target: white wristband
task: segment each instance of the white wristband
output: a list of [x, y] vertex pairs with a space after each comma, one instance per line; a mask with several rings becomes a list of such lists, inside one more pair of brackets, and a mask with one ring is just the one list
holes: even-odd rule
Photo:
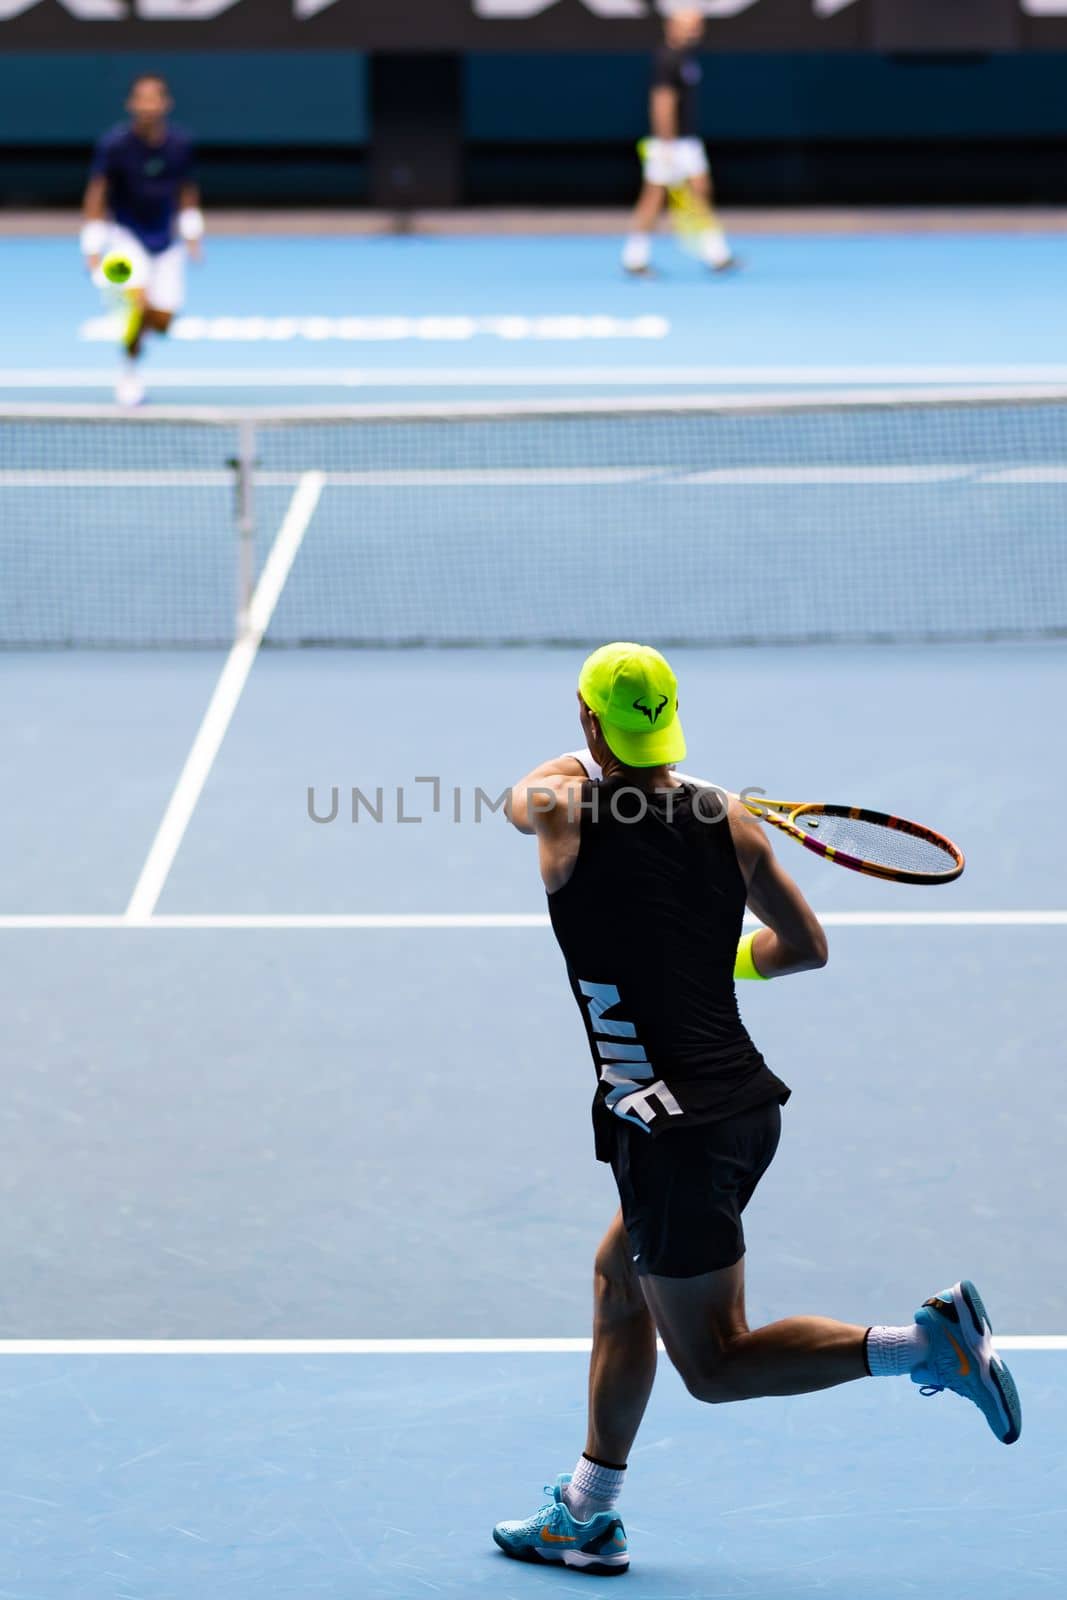
[[80, 249], [84, 257], [103, 255], [110, 237], [110, 227], [105, 221], [98, 219], [84, 222], [80, 234]]
[[587, 748], [566, 753], [582, 765], [591, 781], [601, 781], [603, 776], [601, 767], [595, 760]]
[[195, 242], [203, 237], [205, 229], [204, 217], [202, 211], [195, 207], [186, 207], [180, 211], [177, 220], [179, 237], [186, 242]]

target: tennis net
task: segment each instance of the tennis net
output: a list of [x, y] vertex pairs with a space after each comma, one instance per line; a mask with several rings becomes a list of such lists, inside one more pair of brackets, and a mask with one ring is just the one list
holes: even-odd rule
[[613, 636], [705, 645], [863, 640], [909, 641], [1049, 635], [1067, 633], [1067, 393], [986, 391], [831, 395], [298, 410], [164, 408], [126, 417], [104, 407], [0, 407], [0, 647], [223, 646], [232, 642], [294, 495], [310, 472], [323, 482], [267, 628], [265, 644], [372, 646], [592, 643]]

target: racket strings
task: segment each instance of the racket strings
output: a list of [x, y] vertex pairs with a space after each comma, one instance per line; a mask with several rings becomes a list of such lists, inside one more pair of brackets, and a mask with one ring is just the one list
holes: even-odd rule
[[795, 819], [798, 826], [823, 845], [871, 864], [899, 871], [936, 876], [952, 871], [958, 860], [949, 846], [910, 831], [860, 819], [822, 814], [802, 815]]

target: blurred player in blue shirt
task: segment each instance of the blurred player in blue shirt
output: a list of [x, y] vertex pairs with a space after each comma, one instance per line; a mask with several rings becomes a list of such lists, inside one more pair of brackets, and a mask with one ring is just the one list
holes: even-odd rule
[[122, 405], [137, 405], [145, 394], [137, 367], [146, 330], [164, 334], [183, 303], [185, 252], [198, 259], [204, 226], [194, 174], [192, 141], [187, 133], [167, 121], [173, 105], [165, 79], [156, 74], [141, 74], [133, 81], [126, 104], [129, 119], [104, 134], [96, 145], [84, 200], [81, 247], [89, 270], [97, 280], [102, 257], [114, 251], [129, 257], [134, 271], [125, 292], [130, 311], [123, 334], [124, 359], [116, 387], [116, 399]]

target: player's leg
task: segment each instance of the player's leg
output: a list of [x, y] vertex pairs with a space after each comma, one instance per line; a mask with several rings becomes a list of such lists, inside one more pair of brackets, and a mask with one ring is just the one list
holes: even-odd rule
[[699, 241], [700, 254], [706, 265], [715, 271], [724, 271], [735, 265], [736, 261], [716, 211], [713, 183], [704, 148], [699, 140], [687, 141], [689, 147], [686, 153], [689, 186], [707, 220]]
[[694, 1279], [643, 1277], [642, 1286], [669, 1355], [694, 1397], [712, 1403], [814, 1392], [869, 1376], [910, 1376], [927, 1394], [948, 1389], [975, 1403], [1000, 1441], [1013, 1443], [1021, 1432], [1021, 1407], [1012, 1374], [993, 1348], [991, 1325], [977, 1290], [967, 1279], [926, 1301], [911, 1325], [862, 1327], [815, 1316], [793, 1316], [750, 1331], [744, 1318], [744, 1262]]
[[866, 1329], [815, 1317], [798, 1317], [753, 1331], [746, 1320], [742, 1214], [776, 1153], [781, 1131], [781, 1109], [775, 1100], [717, 1122], [647, 1139], [628, 1131], [620, 1140], [616, 1169], [643, 1292], [671, 1360], [692, 1393], [706, 1401], [806, 1392], [866, 1376], [864, 1344]]
[[150, 331], [162, 335], [167, 332], [184, 299], [184, 248], [179, 243], [152, 257], [134, 241], [139, 254], [127, 299], [129, 309], [124, 336], [125, 359], [116, 390], [120, 405], [137, 405], [143, 400], [145, 392], [138, 364], [142, 354], [145, 334]]
[[630, 231], [625, 243], [622, 256], [622, 265], [626, 271], [635, 275], [642, 275], [649, 271], [651, 264], [652, 234], [666, 203], [667, 192], [665, 185], [645, 182], [643, 186], [631, 220]]
[[628, 1225], [631, 1238], [639, 1233], [641, 1286], [669, 1356], [692, 1394], [711, 1403], [818, 1391], [868, 1376], [907, 1376], [930, 1390], [952, 1389], [977, 1405], [998, 1438], [1008, 1444], [1020, 1435], [1021, 1411], [1012, 1376], [993, 1348], [991, 1325], [977, 1290], [967, 1280], [926, 1301], [910, 1325], [865, 1327], [816, 1316], [793, 1316], [753, 1330], [745, 1318], [742, 1213], [777, 1150], [780, 1109], [774, 1104], [678, 1136], [668, 1165], [655, 1146], [669, 1143], [667, 1137], [637, 1145], [630, 1140], [628, 1189], [636, 1198], [638, 1223]]
[[117, 224], [112, 226], [108, 250], [126, 256], [130, 262], [132, 270], [130, 278], [121, 291], [122, 314], [119, 328], [120, 362], [115, 391], [117, 403], [124, 406], [136, 406], [143, 398], [144, 391], [138, 368], [142, 347], [151, 268], [150, 258], [138, 238]]
[[655, 1326], [632, 1263], [631, 1249], [620, 1212], [616, 1214], [598, 1250], [594, 1266], [594, 1319], [588, 1390], [588, 1426], [585, 1457], [623, 1470], [646, 1408], [655, 1377], [657, 1355]]
[[127, 357], [137, 358], [141, 353], [148, 309], [146, 291], [141, 283], [126, 285], [124, 292], [126, 316], [122, 332], [122, 344]]
[[689, 1278], [647, 1275], [640, 1281], [670, 1358], [694, 1397], [713, 1403], [767, 1396], [806, 1393], [842, 1384], [869, 1375], [865, 1355], [866, 1328], [815, 1316], [794, 1316], [751, 1331], [745, 1315], [744, 1258], [732, 1266]]
[[642, 187], [630, 222], [630, 231], [623, 248], [622, 265], [627, 272], [636, 275], [648, 274], [651, 262], [652, 235], [667, 200], [667, 184], [672, 181], [671, 168], [673, 142], [649, 138], [641, 144], [642, 168]]
[[493, 1539], [509, 1556], [526, 1561], [553, 1561], [610, 1576], [628, 1569], [626, 1533], [615, 1509], [621, 1490], [629, 1451], [645, 1411], [656, 1371], [656, 1330], [632, 1265], [630, 1244], [619, 1212], [603, 1238], [595, 1259], [593, 1347], [589, 1372], [588, 1428], [585, 1449], [571, 1475], [557, 1478], [552, 1499], [527, 1521], [498, 1523]]
[[151, 259], [145, 311], [145, 326], [155, 332], [165, 334], [184, 303], [185, 285], [185, 246], [176, 242]]
[[631, 220], [631, 230], [636, 233], [651, 234], [665, 206], [667, 191], [665, 185], [646, 181], [642, 186]]

